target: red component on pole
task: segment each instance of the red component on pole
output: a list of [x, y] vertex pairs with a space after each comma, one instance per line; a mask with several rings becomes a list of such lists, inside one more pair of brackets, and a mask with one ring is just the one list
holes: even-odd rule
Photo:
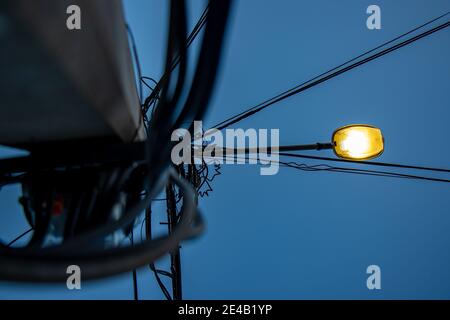
[[62, 214], [64, 210], [64, 197], [63, 199], [62, 195], [57, 195], [55, 198], [54, 203], [53, 201], [52, 214], [54, 216], [58, 216]]

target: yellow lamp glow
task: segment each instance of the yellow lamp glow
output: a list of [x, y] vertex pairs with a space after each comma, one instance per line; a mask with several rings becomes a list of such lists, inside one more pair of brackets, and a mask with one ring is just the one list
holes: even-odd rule
[[333, 134], [332, 139], [334, 152], [338, 157], [349, 160], [368, 160], [377, 157], [382, 154], [384, 147], [384, 139], [380, 129], [369, 125], [357, 124], [359, 125], [350, 125], [337, 129]]

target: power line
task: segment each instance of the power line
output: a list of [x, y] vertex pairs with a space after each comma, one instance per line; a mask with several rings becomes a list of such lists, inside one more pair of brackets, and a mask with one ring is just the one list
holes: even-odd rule
[[399, 36], [347, 61], [346, 62], [323, 73], [286, 91], [259, 104], [247, 110], [229, 118], [217, 124], [213, 127], [221, 130], [231, 125], [241, 121], [265, 109], [274, 104], [322, 83], [357, 67], [387, 54], [427, 36], [447, 27], [450, 25], [450, 20], [440, 25], [422, 33], [391, 47], [385, 49], [362, 60], [356, 62], [342, 69], [342, 67], [359, 59], [364, 56], [377, 50], [426, 26], [450, 14], [450, 11], [440, 16]]
[[326, 171], [346, 173], [375, 176], [397, 178], [402, 178], [409, 179], [422, 180], [436, 182], [441, 182], [450, 183], [450, 180], [438, 178], [421, 176], [415, 175], [405, 174], [394, 172], [382, 171], [362, 169], [351, 168], [328, 166], [329, 165], [309, 166], [292, 162], [278, 162], [283, 166], [301, 170], [306, 171]]
[[[419, 180], [450, 183], [450, 180], [438, 178], [406, 174], [395, 172], [373, 170], [352, 168], [330, 166], [325, 164], [313, 165], [309, 165], [301, 163], [280, 161], [278, 160], [266, 160], [269, 162], [277, 163], [284, 167], [287, 167], [304, 171], [324, 171], [345, 173], [374, 176], [386, 177]], [[235, 160], [239, 159], [244, 160], [248, 159], [254, 160], [258, 160], [257, 158], [245, 157], [241, 157], [234, 155], [230, 156], [227, 155], [223, 156], [227, 159], [231, 159]], [[317, 160], [337, 160], [339, 159], [325, 158]]]
[[[132, 280], [133, 286], [133, 296], [135, 301], [139, 300], [138, 291], [137, 272], [136, 268], [135, 270], [134, 268], [132, 272], [132, 276], [133, 282]], [[131, 231], [131, 239], [130, 237], [131, 242], [131, 246], [134, 246], [134, 224]]]
[[208, 3], [201, 15], [197, 23], [194, 27], [187, 39], [187, 47], [189, 47], [203, 28], [207, 21], [209, 9], [209, 3]]
[[142, 78], [142, 71], [139, 57], [136, 44], [135, 38], [131, 28], [128, 24], [126, 24], [126, 28], [130, 38], [131, 42], [133, 55], [136, 67], [138, 73], [139, 83], [139, 103], [142, 103], [143, 93], [143, 88], [141, 80]]
[[318, 156], [313, 156], [300, 154], [288, 153], [280, 152], [279, 155], [289, 157], [319, 160], [337, 162], [341, 162], [358, 164], [365, 165], [377, 166], [388, 167], [392, 167], [406, 169], [422, 170], [426, 171], [443, 172], [450, 173], [450, 169], [436, 168], [432, 167], [418, 166], [401, 164], [381, 162], [363, 161], [346, 160], [337, 158], [324, 157]]
[[[165, 273], [161, 270], [157, 270], [153, 262], [149, 265], [162, 292], [167, 300], [174, 300], [181, 299], [182, 295], [181, 282], [181, 269], [179, 252], [179, 248], [177, 248], [177, 254], [171, 253], [171, 274]], [[142, 107], [143, 108], [142, 113], [146, 115], [152, 104], [157, 100], [161, 90], [166, 84], [170, 75], [181, 62], [182, 56], [180, 52], [171, 62], [170, 68], [168, 68], [161, 78], [155, 85], [151, 93], [144, 103]], [[188, 49], [206, 24], [208, 18], [210, 5], [209, 2], [190, 34], [186, 40], [185, 48]], [[171, 296], [159, 275], [165, 275], [171, 277], [172, 283], [173, 295]], [[149, 210], [150, 206], [146, 211], [146, 220], [148, 224], [147, 229], [151, 228], [150, 215], [151, 209]], [[174, 225], [170, 227], [170, 229], [178, 222], [174, 220]], [[169, 211], [174, 212], [172, 207]], [[166, 197], [167, 201], [169, 201], [169, 197]]]
[[[158, 82], [151, 78], [142, 75], [140, 60], [138, 54], [135, 39], [132, 30], [127, 23], [126, 27], [129, 34], [132, 45], [132, 50], [138, 74], [139, 82], [139, 98], [142, 110], [141, 109], [139, 125], [133, 136], [132, 141], [135, 141], [142, 126], [144, 123], [146, 130], [147, 128], [144, 122], [146, 122], [148, 110], [159, 99], [159, 95], [169, 74], [181, 63], [181, 56], [179, 53], [174, 60], [173, 58], [171, 69], [162, 76]], [[188, 49], [205, 25], [207, 21], [210, 6], [208, 1], [208, 3], [190, 34], [188, 36], [186, 40], [186, 49]], [[151, 90], [150, 94], [142, 103], [143, 95], [143, 84]], [[153, 81], [156, 87], [152, 88], [147, 84], [145, 80]]]
[[[177, 67], [180, 62], [180, 55], [177, 55], [173, 61], [172, 66], [168, 73], [164, 73], [163, 75], [157, 83], [153, 91], [147, 98], [143, 104], [144, 108], [144, 114], [146, 114], [148, 110], [148, 106], [150, 106], [152, 101], [156, 98], [164, 84], [169, 74]], [[210, 5], [208, 3], [194, 27], [186, 40], [186, 49], [188, 49], [196, 38], [205, 25], [208, 19], [209, 9]]]
[[34, 228], [33, 227], [28, 230], [24, 232], [18, 236], [13, 240], [6, 245], [6, 247], [10, 247], [15, 243], [21, 239], [34, 230]]

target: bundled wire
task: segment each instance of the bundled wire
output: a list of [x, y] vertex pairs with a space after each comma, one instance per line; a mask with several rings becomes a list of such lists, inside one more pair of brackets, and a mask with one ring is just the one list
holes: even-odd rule
[[[440, 178], [408, 174], [397, 172], [353, 168], [345, 167], [333, 166], [325, 164], [311, 165], [292, 161], [266, 160], [269, 162], [276, 163], [283, 167], [312, 172], [318, 172], [323, 171], [354, 174], [372, 176], [418, 180], [437, 182], [450, 183], [449, 179]], [[416, 166], [400, 165], [385, 163], [357, 161], [320, 157], [309, 156], [296, 154], [285, 153], [281, 153], [278, 155], [286, 157], [303, 158], [317, 160], [333, 161], [346, 163], [380, 166], [403, 168], [421, 170], [444, 172], [450, 173], [449, 169], [432, 168]], [[253, 156], [225, 155], [223, 159], [230, 159], [234, 161], [239, 160], [258, 160], [258, 158]], [[264, 165], [261, 162], [260, 165]]]
[[199, 169], [197, 170], [199, 177], [200, 182], [198, 188], [197, 186], [197, 191], [200, 197], [208, 197], [214, 190], [212, 186], [212, 182], [214, 181], [216, 177], [222, 174], [221, 169], [221, 165], [216, 163], [213, 166], [214, 171], [211, 175], [209, 171], [209, 166], [203, 159], [203, 162]]
[[[81, 267], [83, 280], [109, 276], [128, 271], [150, 263], [177, 248], [181, 241], [192, 238], [200, 234], [203, 229], [203, 220], [197, 209], [197, 194], [190, 184], [182, 178], [170, 165], [170, 153], [172, 146], [170, 139], [173, 127], [180, 121], [190, 123], [195, 119], [201, 119], [207, 108], [213, 88], [220, 59], [224, 33], [231, 2], [227, 0], [215, 0], [210, 3], [209, 14], [196, 70], [187, 100], [183, 105], [181, 114], [174, 119], [172, 115], [179, 102], [179, 98], [185, 82], [183, 71], [186, 67], [185, 40], [186, 42], [185, 7], [184, 1], [172, 0], [171, 5], [171, 19], [166, 64], [166, 74], [172, 67], [172, 62], [176, 54], [180, 56], [179, 70], [175, 82], [175, 90], [169, 95], [168, 88], [172, 82], [172, 75], [170, 71], [161, 92], [161, 96], [152, 119], [147, 142], [147, 160], [145, 164], [147, 171], [145, 177], [146, 192], [142, 199], [133, 204], [119, 219], [100, 225], [69, 238], [62, 244], [42, 248], [34, 246], [19, 248], [0, 247], [0, 279], [14, 281], [42, 281], [46, 282], [65, 281], [67, 277], [66, 270], [67, 266], [73, 264]], [[119, 230], [129, 229], [141, 212], [148, 208], [152, 200], [162, 189], [169, 179], [181, 189], [183, 203], [177, 224], [169, 236], [158, 237], [126, 248], [120, 247], [103, 250], [97, 247], [98, 241]], [[95, 216], [107, 216], [111, 214], [112, 203], [93, 214]], [[140, 166], [134, 162], [126, 169], [130, 177]], [[121, 185], [114, 185], [116, 192], [122, 192]], [[112, 201], [118, 197], [113, 192], [108, 196]], [[127, 174], [123, 174], [123, 179], [127, 180]]]
[[[142, 80], [151, 80], [155, 85], [152, 89], [151, 87], [152, 92], [151, 93], [142, 104], [142, 114], [147, 115], [148, 111], [153, 104], [155, 104], [158, 99], [162, 88], [163, 88], [168, 77], [175, 69], [179, 65], [181, 61], [181, 55], [178, 55], [173, 59], [171, 68], [167, 69], [159, 81], [155, 81], [154, 79], [143, 77], [139, 78]], [[197, 23], [189, 35], [186, 41], [186, 49], [188, 49], [206, 24], [208, 18], [209, 6], [209, 2], [208, 4], [202, 13]]]

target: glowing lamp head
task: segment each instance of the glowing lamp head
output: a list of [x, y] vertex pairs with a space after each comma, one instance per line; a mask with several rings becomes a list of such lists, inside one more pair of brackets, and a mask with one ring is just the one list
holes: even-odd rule
[[349, 125], [338, 129], [333, 134], [332, 139], [334, 152], [338, 157], [349, 160], [368, 160], [377, 157], [382, 154], [384, 147], [384, 139], [380, 129], [369, 125]]

